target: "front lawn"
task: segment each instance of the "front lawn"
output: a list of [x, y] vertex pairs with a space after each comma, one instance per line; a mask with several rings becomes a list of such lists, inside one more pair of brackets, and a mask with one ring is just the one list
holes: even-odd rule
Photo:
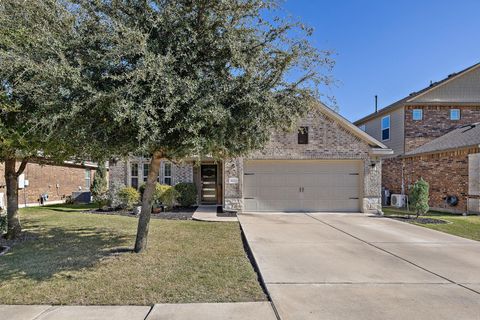
[[85, 207], [59, 205], [39, 208], [21, 209], [21, 219], [27, 240], [14, 245], [6, 255], [0, 257], [0, 304], [122, 304], [147, 305], [161, 303], [258, 301], [266, 298], [258, 282], [257, 277], [244, 251], [238, 223], [212, 223], [192, 221], [156, 220], [151, 221], [147, 252], [140, 254], [125, 252], [133, 246], [138, 219], [130, 217], [80, 213]]
[[[476, 215], [464, 216], [432, 211], [434, 212], [429, 212], [428, 217], [436, 218], [450, 222], [446, 224], [421, 224], [412, 222], [417, 225], [451, 234], [470, 239], [480, 241], [480, 216]], [[404, 216], [408, 214], [413, 215], [415, 214], [411, 212], [410, 213], [405, 210], [390, 208], [383, 208], [385, 215], [390, 216], [394, 215], [399, 216]]]

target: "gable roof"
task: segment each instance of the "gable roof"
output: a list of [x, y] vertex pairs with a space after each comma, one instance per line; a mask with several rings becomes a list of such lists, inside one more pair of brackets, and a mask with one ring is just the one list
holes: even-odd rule
[[427, 102], [427, 99], [419, 99], [425, 97], [433, 91], [438, 89], [451, 82], [465, 75], [471, 71], [475, 70], [480, 68], [480, 62], [456, 73], [452, 73], [445, 78], [437, 82], [432, 83], [427, 87], [420, 90], [412, 93], [405, 97], [389, 105], [388, 106], [370, 114], [354, 122], [355, 125], [359, 125], [369, 120], [397, 109], [406, 105], [410, 103], [414, 104], [418, 100], [422, 102]]
[[429, 153], [433, 153], [448, 150], [470, 147], [476, 147], [480, 145], [480, 122], [475, 124], [465, 125], [460, 127], [415, 149], [409, 152], [405, 153], [405, 156], [410, 156]]
[[387, 155], [394, 152], [385, 145], [379, 141], [367, 134], [345, 118], [321, 102], [318, 102], [316, 105], [322, 113], [329, 117], [341, 125], [345, 129], [365, 142], [375, 149], [379, 149], [383, 150]]

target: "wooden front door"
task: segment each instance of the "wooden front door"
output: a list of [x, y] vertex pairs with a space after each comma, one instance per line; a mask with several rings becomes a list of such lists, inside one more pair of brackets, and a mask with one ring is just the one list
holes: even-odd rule
[[201, 165], [201, 203], [217, 204], [217, 165], [213, 164], [214, 165]]

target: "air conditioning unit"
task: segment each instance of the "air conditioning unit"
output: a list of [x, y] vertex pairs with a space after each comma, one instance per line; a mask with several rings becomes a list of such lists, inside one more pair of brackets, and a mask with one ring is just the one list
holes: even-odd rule
[[393, 206], [399, 208], [406, 206], [406, 195], [396, 194], [392, 194], [391, 197], [391, 206]]

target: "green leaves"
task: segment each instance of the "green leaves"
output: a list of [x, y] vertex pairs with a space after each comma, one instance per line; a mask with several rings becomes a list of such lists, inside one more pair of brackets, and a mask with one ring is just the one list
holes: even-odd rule
[[416, 212], [417, 216], [426, 214], [429, 210], [429, 184], [422, 178], [416, 181], [410, 193], [410, 199], [413, 210]]

